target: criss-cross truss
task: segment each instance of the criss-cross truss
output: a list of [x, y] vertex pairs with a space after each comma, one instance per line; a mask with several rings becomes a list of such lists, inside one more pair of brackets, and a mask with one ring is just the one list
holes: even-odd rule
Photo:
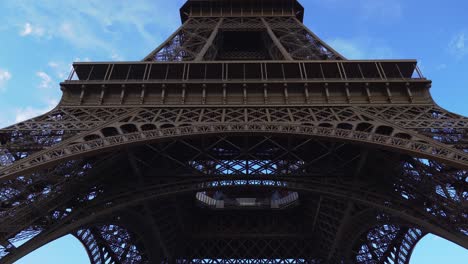
[[432, 100], [429, 90], [432, 83], [421, 74], [414, 60], [346, 60], [302, 24], [303, 9], [296, 0], [252, 0], [190, 1], [181, 8], [182, 26], [162, 45], [140, 62], [98, 63], [75, 63], [69, 78], [61, 83], [63, 94], [60, 104], [48, 113], [0, 130], [0, 263], [11, 263], [47, 243], [68, 234], [74, 235], [84, 246], [92, 263], [398, 263], [407, 264], [418, 241], [429, 232], [468, 248], [468, 119], [440, 108]]

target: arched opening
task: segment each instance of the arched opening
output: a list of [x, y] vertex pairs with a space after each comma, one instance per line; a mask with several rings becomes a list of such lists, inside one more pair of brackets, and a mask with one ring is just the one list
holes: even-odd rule
[[404, 133], [398, 133], [394, 135], [395, 137], [403, 139], [407, 139], [408, 140], [412, 138], [412, 136], [408, 134]]
[[368, 123], [361, 123], [357, 125], [356, 130], [362, 132], [368, 132], [373, 131], [371, 130], [375, 127], [372, 124]]
[[92, 135], [88, 135], [84, 137], [85, 142], [86, 141], [90, 141], [95, 140], [102, 138], [100, 136], [95, 134], [90, 134]]
[[339, 123], [337, 127], [338, 129], [351, 130], [353, 129], [353, 125], [352, 125], [348, 123]]
[[317, 126], [322, 127], [330, 128], [334, 126], [333, 125], [329, 123], [321, 123]]
[[133, 124], [124, 124], [126, 125], [122, 125], [121, 128], [122, 132], [127, 133], [131, 133], [138, 132], [138, 131], [137, 127]]
[[385, 135], [390, 136], [393, 132], [393, 128], [388, 126], [379, 126], [376, 130], [376, 134]]
[[78, 239], [71, 235], [67, 235], [49, 243], [34, 251], [14, 263], [23, 264], [34, 264], [38, 263], [59, 264], [65, 263], [82, 264], [86, 264], [90, 263], [88, 255], [84, 247]]
[[110, 137], [115, 136], [119, 134], [117, 129], [114, 127], [106, 127], [101, 130], [102, 134], [106, 137]]
[[144, 131], [148, 131], [155, 130], [158, 128], [153, 124], [145, 124], [141, 126], [141, 130]]
[[175, 127], [173, 124], [163, 124], [159, 127], [162, 129], [172, 128]]
[[411, 256], [410, 264], [443, 263], [464, 264], [468, 258], [468, 250], [451, 242], [437, 236], [430, 234], [422, 238], [416, 245]]

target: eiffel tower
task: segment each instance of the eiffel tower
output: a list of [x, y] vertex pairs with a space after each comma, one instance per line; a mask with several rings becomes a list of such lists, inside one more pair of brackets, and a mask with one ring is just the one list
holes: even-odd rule
[[434, 102], [430, 93], [431, 82], [422, 75], [415, 60], [347, 60], [302, 24], [305, 9], [295, 0], [188, 0], [180, 10], [182, 26], [162, 44], [141, 61], [117, 62], [75, 62], [69, 78], [60, 84], [63, 96], [58, 106], [48, 113], [0, 130], [0, 263], [11, 263], [53, 240], [70, 233], [82, 242], [93, 264], [114, 263], [408, 263], [415, 245], [429, 232], [468, 249], [468, 177], [468, 119], [443, 109]]

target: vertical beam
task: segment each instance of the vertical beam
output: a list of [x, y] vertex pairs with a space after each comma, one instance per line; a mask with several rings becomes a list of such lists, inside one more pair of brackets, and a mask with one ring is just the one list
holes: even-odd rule
[[293, 59], [278, 39], [272, 30], [270, 26], [267, 22], [262, 16], [261, 18], [262, 22], [267, 30], [268, 33], [272, 40], [276, 46], [280, 51], [285, 59], [290, 61], [294, 60]]
[[328, 50], [336, 55], [338, 59], [346, 60], [346, 58], [326, 43], [315, 34], [307, 27], [300, 21], [295, 17], [293, 17], [293, 18], [297, 24], [298, 24], [310, 35], [324, 47]]
[[[150, 207], [147, 202], [144, 202], [143, 204], [145, 215], [147, 216], [148, 220], [152, 227], [152, 232], [157, 241], [158, 241], [161, 248], [163, 254], [166, 258], [167, 259], [171, 259], [171, 257], [168, 249], [163, 239], [158, 225], [156, 221], [153, 216], [151, 216], [152, 211]], [[139, 184], [144, 184], [143, 174], [142, 173], [139, 166], [138, 166], [136, 158], [134, 153], [130, 151], [129, 150], [127, 154], [129, 161], [129, 163], [136, 177], [138, 178]]]
[[224, 18], [220, 18], [216, 26], [200, 52], [199, 52], [194, 61], [202, 61], [206, 53], [211, 46], [212, 46], [213, 42], [217, 35], [219, 31], [219, 29], [223, 22]]
[[169, 38], [154, 50], [141, 61], [150, 61], [154, 60], [154, 56], [158, 53], [174, 39], [182, 30], [191, 20], [192, 19], [188, 19], [185, 23], [178, 28]]
[[[335, 253], [338, 249], [339, 245], [342, 241], [342, 239], [345, 229], [349, 222], [352, 216], [352, 212], [355, 206], [351, 199], [347, 201], [346, 208], [343, 215], [341, 222], [337, 230], [331, 247], [327, 259], [327, 263], [330, 263]], [[368, 158], [369, 152], [367, 149], [363, 149], [361, 152], [358, 163], [354, 171], [353, 176], [353, 187], [356, 187], [359, 178], [362, 170], [366, 163]], [[352, 193], [349, 193], [350, 197], [352, 196]]]

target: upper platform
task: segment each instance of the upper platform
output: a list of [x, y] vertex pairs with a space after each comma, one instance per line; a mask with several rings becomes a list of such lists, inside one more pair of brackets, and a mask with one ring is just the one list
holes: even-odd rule
[[183, 23], [190, 17], [231, 17], [274, 16], [294, 16], [302, 22], [304, 14], [304, 7], [296, 0], [188, 0], [180, 9], [181, 18]]

